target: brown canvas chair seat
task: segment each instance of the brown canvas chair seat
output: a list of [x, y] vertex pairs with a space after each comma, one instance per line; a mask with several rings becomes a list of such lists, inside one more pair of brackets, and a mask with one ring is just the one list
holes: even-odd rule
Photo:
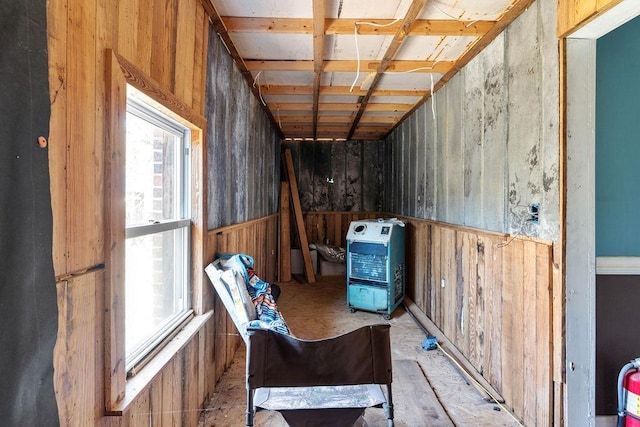
[[319, 340], [304, 340], [275, 331], [247, 326], [251, 314], [236, 312], [247, 307], [241, 300], [234, 301], [234, 296], [242, 293], [233, 286], [244, 286], [243, 275], [226, 273], [221, 264], [214, 262], [205, 268], [208, 276], [247, 345], [246, 378], [247, 395], [246, 426], [253, 426], [255, 410], [275, 410], [281, 413], [290, 426], [306, 427], [321, 426], [352, 426], [367, 407], [379, 407], [384, 409], [389, 426], [393, 426], [393, 410], [391, 386], [392, 374], [389, 329], [389, 324], [368, 325], [335, 337]]

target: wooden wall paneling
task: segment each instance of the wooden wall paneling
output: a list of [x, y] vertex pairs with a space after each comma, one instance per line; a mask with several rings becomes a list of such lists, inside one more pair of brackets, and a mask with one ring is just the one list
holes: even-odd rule
[[175, 88], [174, 92], [177, 97], [190, 106], [192, 105], [193, 95], [194, 58], [195, 50], [195, 41], [198, 24], [196, 20], [196, 7], [200, 5], [194, 1], [178, 1], [177, 6], [176, 33], [176, 47], [174, 59], [175, 63], [174, 68], [176, 73], [175, 80]]
[[[96, 204], [101, 207], [100, 213], [95, 214], [95, 223], [93, 227], [100, 228], [102, 233], [106, 233], [100, 239], [99, 243], [101, 247], [99, 260], [103, 261], [107, 259], [106, 234], [107, 228], [103, 226], [112, 213], [105, 212], [106, 204], [104, 195], [107, 190], [112, 188], [106, 180], [105, 168], [111, 164], [110, 160], [105, 158], [107, 137], [117, 130], [110, 127], [113, 123], [105, 119], [108, 117], [112, 118], [112, 111], [107, 116], [108, 103], [114, 99], [110, 91], [113, 89], [108, 81], [106, 70], [111, 67], [111, 53], [107, 48], [114, 45], [117, 39], [118, 17], [119, 7], [108, 0], [97, 0], [96, 5], [96, 51], [95, 62], [96, 68], [95, 91], [96, 96], [95, 115], [95, 143], [99, 154], [94, 156], [96, 163], [104, 166], [95, 169], [96, 178], [99, 182], [94, 196], [98, 200]], [[106, 329], [104, 325], [106, 318], [104, 314], [106, 303], [104, 288], [105, 283], [103, 275], [100, 288], [96, 293], [96, 312], [94, 316], [97, 332], [101, 338], [96, 340], [98, 358], [95, 362], [97, 382], [101, 398], [98, 402], [105, 402], [105, 385], [104, 356], [105, 352], [104, 341]], [[119, 185], [119, 179], [115, 180], [114, 185]], [[123, 222], [117, 222], [115, 226], [121, 226]], [[96, 177], [99, 173], [100, 179]], [[95, 226], [100, 223], [100, 227]]]
[[98, 400], [102, 394], [102, 385], [100, 368], [101, 356], [101, 342], [96, 342], [99, 326], [94, 321], [96, 313], [99, 309], [96, 305], [96, 289], [105, 277], [101, 271], [80, 276], [58, 284], [59, 328], [54, 358], [56, 390], [60, 420], [62, 424], [73, 425], [77, 423], [95, 424], [102, 415], [102, 401]]
[[[133, 21], [134, 28], [130, 34], [131, 38], [135, 40], [135, 50], [130, 58], [146, 75], [151, 76], [152, 53], [153, 31], [154, 21], [149, 16], [153, 13], [149, 8], [149, 2], [138, 0], [137, 4], [138, 10]], [[134, 6], [137, 1], [132, 1]], [[128, 34], [123, 32], [123, 35]], [[186, 3], [192, 3], [189, 1]]]
[[162, 372], [161, 390], [162, 398], [160, 413], [160, 425], [179, 425], [176, 415], [179, 411], [181, 403], [181, 395], [176, 388], [176, 375], [181, 379], [181, 373], [177, 369], [181, 364], [181, 360], [182, 353], [180, 356], [172, 359], [170, 363], [166, 366]]
[[342, 239], [342, 215], [336, 214], [331, 217], [331, 223], [330, 232], [327, 233], [332, 245], [340, 246]]
[[66, 424], [68, 425], [73, 414], [70, 407], [72, 401], [69, 399], [72, 392], [70, 388], [72, 383], [71, 378], [72, 373], [67, 372], [70, 367], [67, 363], [68, 343], [70, 338], [68, 333], [67, 318], [70, 317], [70, 310], [68, 304], [69, 282], [66, 280], [56, 282], [56, 287], [58, 314], [58, 329], [53, 356], [53, 364], [55, 374], [53, 378], [60, 424], [62, 425]]
[[199, 385], [199, 395], [205, 402], [212, 395], [217, 379], [215, 375], [215, 336], [216, 326], [214, 322], [214, 315], [205, 326], [204, 330], [200, 332], [199, 349], [199, 369], [202, 374], [198, 377]]
[[486, 291], [488, 304], [487, 311], [492, 314], [486, 318], [486, 327], [488, 335], [484, 342], [485, 343], [484, 350], [486, 356], [489, 375], [489, 379], [494, 386], [504, 395], [502, 384], [502, 359], [503, 349], [506, 344], [502, 338], [503, 331], [502, 324], [502, 320], [504, 316], [503, 307], [503, 302], [504, 278], [502, 273], [504, 264], [503, 251], [497, 246], [505, 242], [501, 239], [486, 237], [484, 238], [485, 262]]
[[226, 317], [228, 316], [225, 310], [225, 308], [220, 299], [216, 296], [215, 300], [214, 315], [215, 322], [214, 337], [214, 357], [215, 365], [214, 376], [216, 380], [220, 378], [224, 371], [226, 366], [227, 325]]
[[[137, 39], [139, 36], [137, 29], [140, 20], [139, 16], [140, 8], [147, 6], [143, 0], [131, 0], [130, 1], [118, 2], [118, 31], [122, 33], [122, 37], [118, 37], [117, 44], [109, 47], [114, 48], [120, 55], [131, 61], [139, 59], [136, 54], [138, 50]], [[148, 9], [143, 15], [149, 26], [153, 22], [148, 16]], [[145, 69], [145, 63], [139, 63], [140, 69]], [[146, 65], [147, 72], [150, 66], [150, 61]]]
[[68, 103], [67, 118], [67, 136], [69, 144], [67, 175], [68, 190], [67, 201], [70, 205], [67, 209], [67, 235], [69, 251], [68, 272], [75, 272], [102, 262], [103, 248], [103, 228], [95, 226], [102, 223], [103, 207], [102, 200], [103, 176], [102, 172], [103, 158], [102, 138], [96, 139], [96, 118], [94, 114], [96, 110], [96, 79], [103, 79], [102, 70], [96, 69], [96, 3], [73, 2], [68, 4], [68, 45], [73, 47], [73, 55], [67, 55], [67, 99]]
[[473, 304], [470, 308], [470, 323], [476, 325], [476, 333], [471, 339], [471, 347], [472, 345], [471, 357], [474, 362], [476, 367], [485, 377], [490, 378], [485, 357], [485, 340], [490, 339], [486, 321], [487, 317], [493, 316], [493, 313], [489, 312], [485, 316], [488, 296], [485, 253], [485, 243], [480, 235], [476, 235], [475, 246], [475, 254], [476, 258], [474, 279], [471, 285], [470, 294]]
[[52, 250], [54, 271], [57, 278], [70, 271], [67, 268], [68, 251], [67, 230], [68, 187], [67, 170], [68, 160], [67, 155], [68, 151], [67, 124], [67, 65], [66, 61], [67, 53], [67, 40], [68, 6], [66, 0], [49, 0], [47, 7], [47, 21], [50, 95], [51, 101], [50, 131], [48, 140], [51, 198], [53, 217], [53, 225]]
[[199, 380], [203, 375], [204, 371], [199, 363], [200, 334], [196, 334], [191, 342], [185, 347], [182, 370], [183, 371], [182, 380], [182, 391], [183, 399], [181, 424], [185, 426], [194, 426], [198, 424], [201, 406], [199, 401], [201, 396]]
[[151, 383], [148, 390], [149, 396], [149, 403], [151, 415], [145, 419], [143, 416], [140, 421], [146, 421], [146, 425], [153, 425], [151, 426], [161, 425], [162, 418], [164, 409], [162, 403], [163, 396], [162, 379], [163, 375], [161, 372]]
[[523, 242], [516, 239], [503, 247], [503, 268], [505, 279], [503, 291], [503, 303], [507, 310], [503, 310], [502, 323], [502, 347], [503, 396], [507, 402], [511, 402], [511, 406], [516, 414], [523, 414], [523, 385], [522, 378], [512, 373], [517, 372], [523, 372], [524, 349], [523, 342]]
[[147, 389], [140, 395], [127, 411], [128, 417], [128, 425], [131, 427], [142, 427], [152, 425], [153, 413], [151, 403], [150, 391]]
[[542, 244], [536, 244], [536, 251], [536, 283], [537, 287], [536, 322], [537, 343], [536, 352], [536, 377], [535, 382], [536, 386], [536, 418], [542, 425], [553, 425], [553, 401], [552, 374], [554, 370], [552, 321], [553, 317], [552, 302], [552, 286], [553, 282], [552, 253], [553, 248]]
[[432, 321], [442, 329], [442, 288], [441, 283], [442, 279], [441, 248], [441, 228], [434, 226], [431, 229], [432, 233], [431, 246], [430, 269], [432, 273], [431, 278], [431, 291], [430, 295], [431, 317]]
[[479, 357], [479, 349], [477, 345], [477, 337], [483, 335], [483, 326], [479, 321], [478, 317], [479, 293], [477, 274], [477, 261], [478, 257], [477, 244], [477, 235], [474, 233], [464, 233], [465, 237], [464, 242], [466, 260], [464, 263], [464, 288], [465, 292], [464, 297], [464, 301], [466, 308], [466, 315], [463, 323], [465, 330], [463, 331], [465, 342], [466, 352], [470, 361], [479, 372], [482, 372], [482, 363]]
[[317, 232], [317, 236], [316, 241], [322, 243], [327, 244], [327, 216], [325, 215], [321, 215], [318, 219]]
[[275, 281], [277, 278], [277, 251], [276, 251], [278, 239], [277, 234], [277, 230], [278, 218], [274, 215], [269, 222], [268, 227], [268, 232], [269, 238], [268, 243], [270, 251], [270, 259], [268, 265], [270, 269], [270, 273], [268, 277], [269, 281]]
[[177, 0], [153, 0], [154, 4], [150, 9], [152, 14], [151, 18], [153, 21], [151, 77], [157, 81], [165, 88], [174, 94], [175, 88], [175, 62], [172, 55], [176, 52], [176, 36]]
[[[317, 240], [317, 224], [318, 216], [312, 214], [308, 221], [304, 221], [305, 227], [305, 231], [307, 238], [308, 243], [315, 243]], [[304, 212], [303, 217], [304, 219]]]
[[195, 27], [193, 67], [194, 67], [192, 88], [192, 99], [190, 103], [193, 109], [201, 114], [204, 114], [204, 91], [199, 88], [205, 88], [208, 39], [209, 23], [203, 7], [199, 1], [196, 8], [196, 14], [194, 22]]
[[[537, 350], [541, 344], [538, 339], [537, 332], [538, 325], [537, 310], [538, 301], [537, 288], [537, 269], [538, 267], [536, 249], [537, 244], [533, 242], [524, 242], [523, 247], [523, 309], [522, 313], [523, 337], [523, 373], [525, 379], [535, 379], [537, 374], [538, 367], [536, 362]], [[533, 380], [523, 381], [523, 420], [526, 425], [535, 425], [537, 419], [537, 398], [538, 384]]]
[[422, 222], [418, 222], [415, 226], [416, 240], [415, 255], [416, 271], [416, 282], [414, 292], [417, 303], [421, 310], [430, 315], [426, 302], [427, 300], [426, 290], [427, 292], [429, 258], [428, 251], [429, 234], [428, 233], [428, 226]]
[[441, 234], [441, 252], [442, 272], [444, 280], [443, 296], [442, 319], [443, 332], [448, 336], [455, 345], [460, 345], [457, 341], [458, 336], [456, 323], [457, 325], [459, 318], [456, 314], [456, 293], [457, 279], [456, 274], [457, 260], [458, 254], [456, 250], [456, 231], [449, 228], [443, 228]]
[[433, 270], [432, 255], [433, 246], [432, 244], [433, 228], [430, 224], [424, 222], [425, 240], [425, 256], [422, 261], [425, 266], [425, 277], [424, 282], [425, 286], [423, 292], [423, 303], [424, 307], [423, 311], [431, 318], [433, 318], [433, 308], [432, 304], [433, 298], [432, 299], [434, 285]]
[[508, 309], [504, 310], [500, 319], [502, 323], [501, 332], [498, 337], [502, 344], [501, 349], [502, 353], [501, 358], [502, 363], [501, 368], [503, 381], [501, 390], [506, 402], [510, 402], [510, 406], [514, 411], [513, 397], [514, 393], [512, 379], [509, 372], [517, 366], [515, 354], [515, 336], [518, 332], [515, 323], [515, 310], [517, 296], [513, 284], [513, 258], [512, 251], [504, 249], [508, 246], [501, 246], [500, 250], [503, 262], [503, 271], [495, 273], [502, 274], [503, 278], [502, 298], [503, 306]]

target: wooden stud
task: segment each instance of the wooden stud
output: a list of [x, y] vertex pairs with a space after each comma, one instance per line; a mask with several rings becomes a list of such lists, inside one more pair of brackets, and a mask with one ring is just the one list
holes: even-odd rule
[[316, 281], [314, 272], [312, 266], [306, 231], [302, 213], [293, 161], [290, 149], [286, 149], [284, 154], [285, 160], [285, 165], [289, 182], [292, 202], [294, 209], [294, 216], [298, 233], [303, 259], [306, 281], [311, 284]]

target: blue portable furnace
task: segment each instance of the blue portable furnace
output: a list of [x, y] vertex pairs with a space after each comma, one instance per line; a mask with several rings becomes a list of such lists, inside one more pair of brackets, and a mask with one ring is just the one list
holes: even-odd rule
[[391, 314], [403, 300], [405, 292], [405, 224], [401, 221], [396, 219], [363, 220], [351, 222], [347, 234], [346, 271], [347, 293], [347, 303], [351, 312], [358, 310], [372, 311], [383, 314], [385, 319], [390, 319]]

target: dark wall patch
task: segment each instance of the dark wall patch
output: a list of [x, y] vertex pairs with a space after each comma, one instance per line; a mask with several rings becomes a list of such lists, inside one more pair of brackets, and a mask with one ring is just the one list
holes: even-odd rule
[[286, 142], [282, 144], [283, 150], [287, 148], [291, 149], [303, 211], [382, 211], [383, 178], [385, 143], [381, 141], [368, 141], [354, 140], [345, 142]]
[[208, 229], [214, 229], [223, 226], [259, 218], [276, 212], [278, 208], [280, 155], [278, 148], [280, 141], [273, 126], [250, 90], [240, 72], [215, 32], [210, 30], [208, 49], [206, 108], [206, 116], [208, 120], [207, 139], [208, 179]]
[[47, 148], [38, 144], [39, 136], [48, 138], [50, 112], [46, 19], [46, 1], [26, 1], [0, 0], [0, 68], [2, 77], [0, 82], [0, 193], [2, 208], [0, 212], [0, 237], [2, 242], [0, 260], [0, 321], [2, 328], [0, 338], [0, 412], [6, 425], [58, 425], [59, 421], [53, 383], [53, 350], [57, 334], [57, 300], [52, 258], [52, 219]]

